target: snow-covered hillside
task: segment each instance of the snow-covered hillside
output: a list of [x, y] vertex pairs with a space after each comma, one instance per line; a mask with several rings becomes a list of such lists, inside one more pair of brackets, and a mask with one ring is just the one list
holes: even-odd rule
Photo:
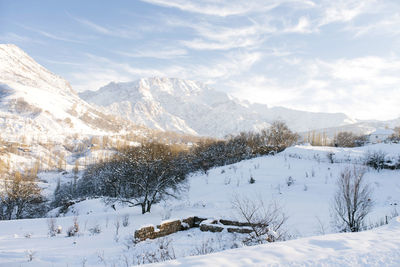
[[79, 95], [87, 101], [106, 108], [105, 110], [131, 120], [135, 123], [158, 129], [210, 136], [222, 137], [228, 134], [233, 134], [241, 131], [258, 130], [268, 127], [275, 120], [284, 120], [292, 130], [301, 131], [345, 125], [356, 122], [343, 114], [315, 113], [288, 109], [280, 107], [272, 108], [259, 104], [251, 104], [246, 101], [239, 100], [223, 92], [217, 91], [203, 83], [173, 78], [144, 78], [134, 82], [122, 83], [111, 83], [101, 88], [97, 91], [85, 91]]
[[[127, 143], [151, 136], [162, 140], [180, 139], [179, 135], [173, 136], [169, 139], [167, 135], [146, 127], [136, 125], [129, 121], [118, 116], [106, 114], [80, 98], [67, 81], [61, 77], [52, 73], [39, 64], [17, 46], [10, 44], [0, 44], [0, 166], [10, 166], [6, 172], [20, 171], [32, 168], [33, 162], [39, 162], [44, 169], [54, 168], [51, 163], [67, 160], [67, 164], [73, 164], [77, 158], [100, 153], [89, 153], [92, 146], [93, 137], [97, 138], [98, 144], [109, 149], [118, 143]], [[110, 150], [101, 152], [108, 154]], [[110, 145], [104, 144], [105, 139]], [[106, 139], [101, 138], [106, 135]]]
[[147, 266], [234, 266], [238, 267], [257, 266], [339, 266], [343, 267], [366, 266], [390, 266], [394, 267], [400, 265], [400, 217], [397, 217], [388, 225], [370, 231], [358, 233], [335, 234], [305, 238], [279, 243], [268, 244], [225, 251], [213, 254], [193, 257], [188, 257], [159, 264], [152, 264]]
[[[264, 266], [270, 264], [281, 266], [378, 266], [398, 266], [400, 259], [398, 249], [400, 245], [400, 225], [399, 218], [395, 219], [387, 226], [362, 233], [322, 235], [333, 233], [330, 216], [330, 209], [336, 186], [336, 180], [341, 170], [354, 164], [361, 165], [361, 160], [368, 152], [383, 151], [388, 155], [400, 155], [400, 144], [380, 144], [357, 148], [343, 148], [300, 146], [290, 148], [274, 156], [268, 156], [251, 159], [231, 165], [211, 169], [208, 174], [198, 173], [188, 178], [187, 191], [183, 192], [180, 199], [168, 199], [154, 206], [151, 213], [142, 215], [139, 207], [124, 207], [116, 204], [116, 211], [99, 199], [85, 200], [71, 207], [65, 217], [56, 217], [56, 224], [63, 227], [62, 233], [54, 237], [48, 237], [48, 219], [37, 219], [0, 222], [0, 266], [114, 266], [127, 266], [141, 261], [145, 254], [149, 257], [160, 252], [160, 246], [165, 246], [167, 242], [177, 260], [173, 262], [165, 262], [163, 266]], [[254, 199], [262, 198], [265, 202], [276, 201], [289, 218], [285, 229], [293, 236], [301, 239], [253, 247], [241, 248], [243, 234], [201, 232], [198, 228], [178, 232], [161, 239], [142, 241], [133, 246], [132, 237], [134, 231], [144, 225], [156, 225], [166, 219], [181, 219], [190, 216], [213, 218], [240, 219], [238, 213], [232, 206], [232, 198], [236, 195], [244, 196]], [[366, 221], [367, 225], [379, 222], [392, 215], [400, 203], [400, 170], [385, 170], [377, 171], [369, 168], [365, 178], [373, 189], [374, 209]], [[44, 187], [53, 188], [58, 176], [51, 173], [41, 173], [40, 177]], [[73, 237], [66, 237], [66, 231], [72, 224], [75, 216], [80, 224], [80, 235]], [[239, 249], [198, 257], [189, 257], [207, 252], [215, 252], [239, 247]], [[328, 153], [335, 153], [335, 163], [330, 163]], [[127, 216], [130, 224], [125, 227], [121, 224]], [[290, 176], [294, 182], [289, 186], [287, 182]], [[254, 184], [249, 183], [250, 176], [256, 180]], [[30, 254], [33, 259], [28, 263]]]

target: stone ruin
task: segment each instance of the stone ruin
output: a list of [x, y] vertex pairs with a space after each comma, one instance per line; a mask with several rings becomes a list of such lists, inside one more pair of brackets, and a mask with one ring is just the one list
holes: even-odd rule
[[136, 240], [141, 241], [148, 239], [153, 239], [166, 236], [177, 232], [187, 230], [191, 228], [200, 228], [201, 231], [220, 232], [226, 229], [227, 232], [232, 233], [250, 233], [253, 231], [250, 223], [247, 223], [235, 221], [220, 219], [208, 219], [195, 216], [179, 220], [170, 220], [164, 221], [159, 225], [155, 227], [152, 225], [142, 227], [134, 232], [134, 237]]

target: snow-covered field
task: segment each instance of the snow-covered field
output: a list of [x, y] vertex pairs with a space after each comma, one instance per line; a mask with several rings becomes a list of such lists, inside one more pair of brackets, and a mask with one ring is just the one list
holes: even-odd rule
[[[161, 245], [169, 242], [168, 252], [178, 259], [173, 262], [167, 262], [163, 265], [200, 266], [247, 266], [251, 265], [320, 266], [367, 266], [371, 265], [392, 266], [400, 266], [400, 218], [393, 219], [389, 225], [369, 231], [355, 234], [333, 234], [330, 216], [330, 208], [336, 188], [335, 184], [339, 173], [345, 168], [360, 163], [368, 152], [384, 151], [391, 157], [397, 158], [400, 154], [400, 144], [380, 144], [357, 148], [343, 148], [296, 146], [274, 156], [265, 156], [210, 170], [207, 174], [196, 174], [188, 178], [187, 189], [179, 199], [170, 199], [155, 206], [150, 214], [141, 215], [139, 208], [117, 206], [116, 211], [99, 200], [88, 200], [74, 205], [66, 216], [56, 218], [56, 224], [63, 227], [62, 233], [54, 237], [48, 235], [48, 219], [37, 219], [0, 222], [0, 266], [125, 266], [140, 262], [143, 257], [157, 251]], [[292, 236], [301, 239], [252, 247], [241, 248], [241, 234], [201, 232], [198, 228], [176, 233], [163, 239], [143, 241], [134, 246], [128, 241], [136, 229], [143, 225], [151, 224], [156, 225], [166, 219], [180, 219], [195, 215], [208, 218], [216, 218], [241, 219], [232, 207], [232, 198], [237, 195], [256, 199], [260, 198], [267, 203], [275, 200], [289, 217], [285, 228]], [[373, 224], [382, 220], [393, 213], [400, 203], [400, 170], [384, 170], [378, 171], [369, 168], [365, 178], [373, 189], [374, 208], [367, 220], [367, 224]], [[73, 225], [74, 216], [78, 220], [80, 228], [79, 236], [66, 238], [66, 230]], [[240, 247], [236, 249], [206, 256], [182, 258], [188, 256]], [[56, 180], [49, 174], [40, 177], [48, 180], [51, 186]], [[334, 163], [330, 163], [327, 154], [334, 153]], [[130, 224], [124, 228], [123, 221], [128, 215]], [[91, 229], [98, 227], [100, 233], [92, 233]], [[289, 177], [295, 182], [291, 186], [287, 184]], [[249, 184], [250, 177], [255, 178], [255, 183]], [[31, 254], [33, 260], [28, 262]]]
[[316, 236], [283, 242], [255, 246], [225, 251], [218, 253], [208, 255], [184, 258], [159, 264], [154, 264], [154, 266], [400, 266], [400, 217], [397, 217], [388, 225], [369, 231], [356, 233], [336, 234], [321, 236]]

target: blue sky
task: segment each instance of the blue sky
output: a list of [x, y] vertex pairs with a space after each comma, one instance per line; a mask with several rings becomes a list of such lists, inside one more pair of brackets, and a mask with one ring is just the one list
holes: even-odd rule
[[75, 91], [94, 90], [112, 81], [131, 81], [142, 77], [161, 76], [198, 80], [238, 97], [273, 106], [283, 106], [311, 111], [344, 112], [353, 117], [363, 119], [392, 119], [400, 116], [400, 1], [394, 0], [252, 0], [200, 0], [91, 1], [44, 1], [0, 0], [0, 43], [15, 43], [41, 64], [70, 81]]

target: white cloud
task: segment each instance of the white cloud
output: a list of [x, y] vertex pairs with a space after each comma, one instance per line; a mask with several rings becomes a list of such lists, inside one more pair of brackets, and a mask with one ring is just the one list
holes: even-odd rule
[[148, 58], [167, 59], [171, 59], [180, 57], [185, 56], [187, 55], [187, 51], [185, 49], [171, 48], [168, 49], [164, 47], [161, 51], [159, 48], [158, 48], [143, 50], [137, 50], [132, 52], [120, 51], [115, 51], [115, 53], [124, 56], [134, 58]]
[[336, 22], [348, 22], [365, 13], [374, 12], [380, 7], [377, 0], [361, 0], [363, 1], [355, 0], [339, 0], [333, 1], [329, 0], [325, 0], [320, 2], [319, 7], [321, 15], [319, 20], [318, 26], [321, 26]]
[[256, 75], [249, 76], [247, 80], [237, 79], [225, 83], [232, 88], [235, 96], [245, 98], [253, 102], [267, 103], [271, 106], [283, 106], [305, 110], [323, 112], [343, 112], [351, 116], [361, 119], [378, 119], [385, 120], [400, 117], [400, 111], [398, 103], [400, 103], [400, 67], [400, 58], [396, 57], [383, 58], [369, 56], [350, 59], [340, 59], [328, 61], [318, 60], [299, 60], [295, 63], [298, 67], [298, 74], [287, 84], [279, 77]]
[[375, 36], [382, 35], [392, 35], [392, 36], [400, 34], [400, 13], [396, 13], [389, 16], [390, 17], [385, 17], [377, 21], [372, 21], [367, 24], [355, 25], [350, 25], [345, 29], [355, 33], [353, 37], [359, 38], [365, 35], [372, 34]]
[[298, 24], [293, 27], [290, 27], [284, 30], [284, 32], [303, 33], [310, 33], [314, 31], [311, 26], [312, 26], [310, 20], [306, 17], [300, 17]]

